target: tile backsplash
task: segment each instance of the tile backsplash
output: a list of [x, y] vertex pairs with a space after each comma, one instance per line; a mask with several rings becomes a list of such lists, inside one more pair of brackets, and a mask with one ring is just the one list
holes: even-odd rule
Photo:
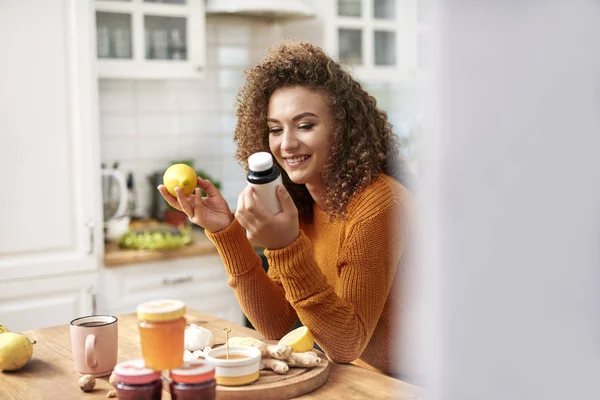
[[268, 21], [257, 19], [241, 19], [237, 17], [220, 16], [207, 18], [206, 27], [207, 65], [201, 80], [114, 80], [100, 79], [99, 84], [101, 151], [102, 162], [110, 166], [117, 160], [122, 173], [133, 172], [138, 203], [136, 213], [142, 216], [148, 216], [152, 190], [156, 190], [148, 178], [155, 172], [163, 172], [174, 160], [193, 159], [196, 169], [202, 169], [221, 182], [223, 194], [233, 210], [237, 202], [237, 196], [245, 185], [245, 173], [234, 158], [235, 146], [233, 142], [233, 133], [236, 121], [234, 104], [236, 95], [244, 80], [243, 70], [252, 66], [262, 59], [267, 48], [278, 40], [277, 31]]

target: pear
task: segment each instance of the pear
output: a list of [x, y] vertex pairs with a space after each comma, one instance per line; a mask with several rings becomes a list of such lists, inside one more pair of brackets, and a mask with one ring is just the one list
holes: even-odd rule
[[0, 334], [0, 370], [13, 371], [20, 369], [30, 360], [33, 352], [33, 344], [36, 342], [32, 342], [25, 336], [20, 334], [9, 332]]

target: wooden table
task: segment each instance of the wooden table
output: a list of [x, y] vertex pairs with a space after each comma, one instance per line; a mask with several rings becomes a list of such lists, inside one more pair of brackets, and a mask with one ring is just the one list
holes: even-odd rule
[[[36, 342], [32, 359], [20, 371], [0, 373], [0, 399], [30, 400], [45, 399], [57, 400], [86, 399], [104, 399], [111, 386], [108, 382], [108, 377], [97, 379], [95, 391], [84, 394], [78, 387], [78, 376], [73, 367], [68, 323], [64, 325], [22, 332]], [[336, 364], [332, 362], [328, 380], [325, 385], [313, 392], [297, 398], [304, 399], [380, 399], [423, 400], [424, 391], [412, 385], [351, 364]], [[141, 357], [136, 314], [119, 315], [119, 362]], [[207, 314], [188, 310], [188, 323], [196, 323], [209, 329], [216, 335], [216, 343], [224, 342], [224, 334], [221, 328], [230, 327], [232, 336], [250, 336], [263, 339], [256, 331]], [[162, 399], [171, 400], [168, 392], [164, 390]]]

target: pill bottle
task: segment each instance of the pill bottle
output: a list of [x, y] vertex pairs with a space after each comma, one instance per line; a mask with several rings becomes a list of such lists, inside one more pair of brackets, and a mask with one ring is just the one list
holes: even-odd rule
[[251, 155], [248, 159], [249, 170], [247, 177], [248, 184], [253, 187], [255, 200], [261, 204], [272, 214], [276, 214], [281, 212], [281, 206], [276, 192], [277, 186], [282, 184], [281, 174], [278, 168], [274, 165], [272, 155], [267, 152], [258, 152]]

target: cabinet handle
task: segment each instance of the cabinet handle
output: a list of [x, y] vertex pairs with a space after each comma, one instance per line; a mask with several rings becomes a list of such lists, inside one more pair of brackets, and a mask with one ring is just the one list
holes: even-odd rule
[[89, 237], [87, 254], [92, 256], [94, 249], [94, 226], [93, 222], [89, 219], [87, 219], [84, 223], [84, 224], [88, 229], [88, 233]]
[[92, 315], [96, 315], [97, 313], [97, 301], [96, 296], [97, 298], [96, 289], [94, 285], [91, 285], [87, 291], [89, 295], [90, 293], [92, 308]]
[[193, 276], [186, 276], [184, 277], [180, 277], [171, 279], [167, 278], [163, 278], [163, 285], [174, 285], [193, 281]]

